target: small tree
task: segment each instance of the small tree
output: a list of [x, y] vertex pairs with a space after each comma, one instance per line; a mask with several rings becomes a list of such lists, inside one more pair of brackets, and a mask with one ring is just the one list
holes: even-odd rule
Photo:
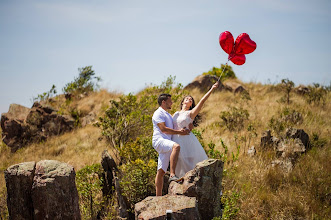
[[87, 66], [82, 68], [78, 68], [79, 74], [80, 75], [71, 82], [67, 83], [63, 89], [64, 94], [71, 94], [76, 92], [79, 93], [90, 92], [95, 90], [99, 87], [98, 82], [102, 80], [100, 79], [102, 78], [94, 76], [95, 74], [94, 70], [92, 70], [92, 66]]
[[286, 96], [287, 104], [291, 103], [290, 102], [290, 93], [292, 89], [293, 89], [295, 84], [294, 83], [294, 82], [288, 79], [282, 79], [281, 82], [282, 87], [284, 88], [286, 92]]

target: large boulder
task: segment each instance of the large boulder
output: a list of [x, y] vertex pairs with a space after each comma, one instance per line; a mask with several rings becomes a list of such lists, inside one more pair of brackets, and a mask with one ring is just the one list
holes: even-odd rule
[[32, 187], [32, 198], [34, 209], [34, 219], [81, 219], [79, 208], [78, 195], [75, 182], [75, 172], [73, 167], [65, 163], [53, 160], [44, 160], [37, 163], [36, 166], [34, 180]]
[[142, 201], [136, 204], [135, 205], [135, 219], [154, 220], [161, 220], [166, 219], [166, 210], [172, 210], [172, 219], [176, 220], [177, 219], [188, 219], [192, 220], [205, 219], [201, 218], [198, 210], [198, 206], [196, 198], [192, 197], [176, 195], [167, 195], [165, 196], [157, 196], [159, 197], [151, 196], [146, 198]]
[[[191, 90], [196, 88], [203, 92], [205, 92], [209, 90], [216, 81], [217, 83], [218, 78], [216, 76], [212, 75], [199, 75], [190, 83], [187, 86], [186, 85], [184, 89]], [[220, 83], [219, 87], [218, 85], [218, 90], [220, 90], [224, 89], [224, 87], [222, 83]]]
[[221, 189], [221, 185], [223, 170], [223, 163], [221, 160], [211, 159], [207, 159], [197, 164], [195, 168], [187, 173], [184, 177], [182, 182], [172, 182], [169, 187], [169, 195], [183, 195], [196, 198], [198, 203], [198, 208], [202, 219], [211, 219], [216, 216], [221, 216], [221, 208], [220, 199]]
[[45, 160], [37, 163], [33, 162], [27, 162], [11, 166], [5, 171], [5, 175], [7, 191], [7, 200], [10, 219], [81, 219], [78, 200], [78, 195], [75, 183], [75, 172], [73, 167], [67, 164], [52, 160]]
[[8, 212], [11, 219], [33, 219], [34, 214], [31, 193], [33, 183], [33, 179], [35, 171], [35, 162], [26, 162], [18, 164], [11, 166], [4, 171], [7, 189], [7, 202]]
[[41, 105], [40, 103], [36, 102], [31, 109], [18, 105], [14, 104], [10, 105], [9, 111], [1, 115], [1, 124], [3, 140], [6, 145], [10, 147], [12, 152], [15, 152], [19, 149], [23, 147], [28, 143], [41, 141], [47, 139], [47, 137], [60, 134], [72, 130], [74, 127], [74, 121], [71, 117], [59, 115], [55, 110], [50, 107]]

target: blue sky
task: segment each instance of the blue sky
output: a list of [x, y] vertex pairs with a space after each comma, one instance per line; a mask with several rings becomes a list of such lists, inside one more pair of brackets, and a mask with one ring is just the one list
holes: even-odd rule
[[137, 92], [150, 83], [159, 84], [170, 75], [176, 76], [177, 81], [185, 85], [192, 81], [196, 76], [227, 61], [227, 54], [220, 48], [218, 40], [219, 34], [224, 31], [230, 31], [235, 38], [241, 33], [248, 33], [257, 44], [257, 49], [246, 57], [246, 63], [241, 66], [231, 64], [238, 78], [246, 82], [278, 82], [284, 78], [288, 78], [297, 84], [308, 84], [314, 82], [329, 85], [331, 80], [330, 68], [331, 0], [291, 0], [275, 0], [197, 1], [193, 0], [161, 1], [154, 0], [124, 1], [30, 1], [0, 0], [0, 113], [7, 112], [10, 104], [15, 103], [31, 107], [31, 98], [49, 90], [54, 83], [59, 93], [64, 85], [78, 75], [78, 68], [92, 65], [97, 75], [103, 79], [102, 88], [125, 92]]

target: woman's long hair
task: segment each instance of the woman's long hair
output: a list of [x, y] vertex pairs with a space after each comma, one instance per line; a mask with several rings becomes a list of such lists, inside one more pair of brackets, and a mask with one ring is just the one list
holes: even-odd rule
[[[188, 109], [191, 110], [195, 107], [195, 102], [193, 97], [189, 95], [188, 95], [186, 96], [182, 99], [182, 100], [180, 104], [180, 110], [182, 110], [182, 106], [185, 98], [187, 97], [191, 97], [192, 99], [192, 104], [190, 108]], [[201, 117], [199, 113], [194, 119], [193, 122], [193, 126], [196, 127], [197, 127], [201, 119]]]

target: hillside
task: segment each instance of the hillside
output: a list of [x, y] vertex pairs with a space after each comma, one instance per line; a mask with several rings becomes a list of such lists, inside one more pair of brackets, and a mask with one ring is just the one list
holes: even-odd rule
[[[223, 218], [234, 219], [331, 219], [331, 165], [329, 161], [331, 157], [331, 119], [330, 115], [331, 107], [331, 94], [328, 89], [323, 96], [324, 101], [308, 102], [306, 97], [299, 94], [293, 89], [290, 93], [290, 101], [289, 105], [284, 98], [286, 92], [281, 84], [273, 85], [264, 85], [257, 83], [244, 83], [234, 80], [242, 85], [249, 93], [234, 94], [228, 91], [218, 91], [212, 94], [203, 108], [201, 114], [201, 121], [195, 131], [209, 155], [223, 159], [226, 163], [222, 186], [223, 190]], [[91, 165], [100, 163], [102, 151], [106, 149], [111, 153], [116, 152], [113, 145], [101, 134], [101, 129], [90, 124], [84, 127], [78, 127], [72, 131], [61, 135], [52, 137], [41, 143], [32, 143], [14, 153], [2, 142], [0, 146], [0, 165], [1, 169], [0, 184], [0, 212], [2, 217], [6, 216], [5, 191], [5, 184], [3, 172], [9, 166], [17, 163], [47, 159], [58, 160], [72, 165], [77, 172], [87, 165]], [[260, 146], [262, 133], [270, 129], [273, 136], [280, 138], [288, 127], [302, 129], [309, 135], [311, 148], [297, 158], [292, 170], [287, 172], [279, 167], [272, 167], [271, 162], [277, 158], [276, 152], [270, 148], [264, 148]], [[108, 100], [119, 100], [120, 94], [100, 90], [74, 103], [76, 109], [88, 112], [94, 110], [98, 116], [103, 116], [110, 105]], [[197, 102], [204, 94], [197, 89], [185, 92], [191, 94]], [[257, 154], [250, 156], [247, 152], [254, 145]], [[142, 135], [151, 137], [153, 130], [147, 130]], [[237, 117], [234, 122], [225, 122], [230, 116]], [[179, 99], [173, 104], [173, 111], [177, 110]], [[150, 93], [148, 89], [140, 92], [137, 96]], [[133, 146], [128, 140], [127, 147]], [[150, 183], [153, 187], [153, 177]], [[182, 94], [181, 90], [175, 94]], [[160, 90], [151, 90], [156, 93]]]

